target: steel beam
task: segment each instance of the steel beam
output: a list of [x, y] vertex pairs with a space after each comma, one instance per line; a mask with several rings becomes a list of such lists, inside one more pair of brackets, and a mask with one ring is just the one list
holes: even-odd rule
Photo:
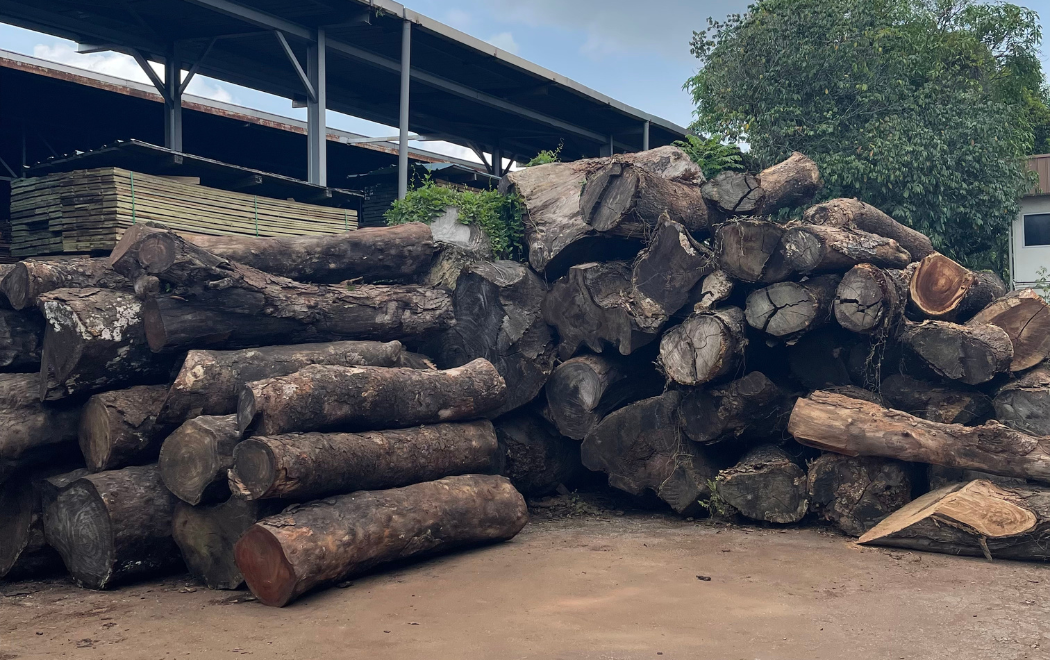
[[400, 107], [399, 130], [398, 165], [398, 199], [405, 199], [408, 189], [408, 171], [410, 100], [412, 22], [405, 20], [402, 25], [401, 59], [400, 66]]
[[307, 93], [308, 99], [312, 101], [316, 101], [317, 96], [315, 87], [312, 83], [308, 72], [304, 71], [296, 55], [290, 46], [284, 34], [278, 30], [274, 30], [274, 34], [288, 60], [292, 65], [303, 86]]
[[228, 0], [185, 0], [194, 4], [205, 7], [263, 28], [280, 31], [308, 41], [314, 41], [314, 34], [309, 28], [262, 11]]
[[650, 120], [645, 120], [643, 124], [642, 141], [642, 150], [647, 152], [650, 148]]
[[308, 182], [323, 186], [327, 186], [327, 158], [326, 87], [326, 37], [324, 29], [317, 29], [314, 43], [309, 46], [307, 58], [309, 82], [314, 92], [307, 104], [308, 144]]
[[182, 103], [181, 66], [179, 60], [172, 50], [166, 59], [165, 66], [164, 85], [165, 91], [164, 98], [165, 108], [164, 137], [165, 135], [164, 146], [174, 151], [183, 152]]

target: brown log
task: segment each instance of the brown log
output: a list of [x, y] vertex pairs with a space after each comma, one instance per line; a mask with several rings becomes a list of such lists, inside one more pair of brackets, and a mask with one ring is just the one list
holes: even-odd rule
[[981, 384], [1010, 369], [1013, 356], [1013, 347], [1007, 332], [993, 325], [962, 325], [941, 321], [927, 321], [920, 324], [908, 322], [901, 336], [901, 341], [906, 345], [940, 376], [972, 385]]
[[715, 308], [718, 304], [727, 300], [731, 296], [734, 286], [733, 280], [724, 270], [716, 270], [704, 278], [691, 292], [689, 302], [693, 304], [692, 311], [699, 312], [709, 311]]
[[801, 205], [811, 200], [823, 185], [817, 166], [812, 160], [795, 151], [788, 159], [764, 170], [756, 176], [740, 172], [723, 172], [703, 186], [704, 197], [722, 212], [729, 215], [771, 215], [782, 209]]
[[744, 311], [735, 306], [720, 310], [692, 315], [681, 324], [666, 332], [661, 339], [659, 363], [669, 378], [683, 385], [699, 385], [731, 373], [739, 366], [748, 342], [745, 331]]
[[932, 422], [898, 411], [881, 407], [875, 404], [821, 391], [817, 391], [797, 401], [791, 415], [788, 430], [800, 443], [820, 449], [852, 456], [878, 456], [912, 462], [920, 462], [982, 471], [1000, 475], [1050, 481], [1050, 437], [1026, 435], [993, 421], [977, 427]]
[[750, 519], [766, 522], [784, 524], [797, 522], [803, 518], [809, 509], [806, 473], [781, 449], [772, 445], [761, 445], [748, 452], [735, 466], [721, 471], [715, 480], [715, 497], [729, 509], [725, 512], [737, 512]]
[[89, 475], [74, 482], [64, 489], [45, 511], [44, 526], [47, 542], [58, 551], [71, 575], [81, 587], [103, 589], [132, 580], [161, 574], [181, 566], [182, 562], [172, 536], [172, 520], [176, 499], [164, 486], [156, 465], [132, 467]]
[[733, 278], [747, 282], [774, 283], [786, 279], [792, 272], [791, 268], [785, 261], [785, 253], [779, 248], [784, 234], [784, 227], [776, 223], [760, 220], [737, 220], [722, 224], [715, 231], [714, 242], [719, 268]]
[[235, 546], [236, 562], [253, 594], [265, 605], [283, 606], [312, 588], [332, 584], [391, 561], [422, 557], [458, 548], [510, 539], [524, 527], [529, 517], [523, 498], [503, 476], [465, 475], [383, 491], [364, 491], [315, 502], [260, 521], [246, 532]]
[[1032, 288], [1012, 292], [985, 307], [965, 324], [970, 327], [988, 324], [999, 327], [1006, 332], [1013, 346], [1013, 357], [1008, 369], [1012, 372], [1023, 371], [1035, 366], [1050, 356], [1050, 306]]
[[409, 223], [395, 226], [363, 228], [338, 234], [285, 237], [213, 236], [195, 234], [181, 234], [184, 238], [217, 256], [275, 275], [303, 282], [336, 284], [343, 281], [361, 279], [366, 282], [406, 280], [430, 268], [435, 247], [430, 228], [422, 223]]
[[156, 462], [164, 436], [158, 437], [155, 426], [158, 411], [168, 392], [167, 385], [147, 386], [112, 391], [94, 395], [88, 401], [81, 416], [78, 435], [80, 447], [88, 468], [96, 472]]
[[889, 515], [911, 501], [911, 480], [905, 465], [888, 459], [864, 457], [850, 457], [828, 452], [808, 464], [807, 483], [811, 510], [850, 536], [861, 536]]
[[221, 501], [229, 496], [228, 473], [233, 466], [234, 449], [241, 439], [235, 414], [223, 416], [198, 416], [182, 424], [164, 440], [160, 450], [158, 467], [165, 485], [180, 500], [194, 506]]
[[972, 272], [940, 253], [932, 253], [921, 260], [912, 272], [909, 287], [910, 300], [913, 307], [925, 318], [951, 320], [956, 318], [959, 308], [976, 279]]
[[587, 435], [581, 447], [581, 456], [584, 467], [608, 474], [609, 485], [634, 495], [652, 491], [681, 515], [695, 515], [702, 510], [701, 502], [710, 496], [710, 483], [716, 470], [700, 449], [683, 438], [678, 425], [678, 410], [681, 399], [681, 392], [671, 391], [656, 397], [633, 403], [610, 414]]
[[720, 173], [702, 186], [702, 194], [707, 201], [725, 215], [754, 215], [764, 199], [765, 192], [761, 187], [757, 177], [750, 173], [731, 171], [727, 170]]
[[779, 248], [784, 262], [790, 269], [803, 274], [832, 271], [844, 272], [861, 263], [870, 263], [879, 267], [902, 269], [911, 262], [911, 255], [894, 240], [859, 230], [818, 225], [795, 224], [786, 228]]
[[683, 398], [679, 411], [679, 420], [682, 430], [689, 439], [700, 444], [710, 444], [733, 438], [769, 435], [776, 426], [786, 407], [783, 392], [761, 372], [753, 371], [745, 376], [720, 387], [690, 390]]
[[1050, 436], [1050, 368], [1039, 367], [1024, 374], [1018, 379], [1007, 384], [1000, 388], [993, 401], [996, 419], [1009, 427], [1028, 433], [1041, 436]]
[[637, 309], [644, 315], [661, 323], [681, 309], [689, 301], [690, 293], [700, 280], [715, 270], [714, 254], [707, 247], [693, 239], [685, 227], [664, 217], [659, 223], [647, 248], [642, 251], [634, 263], [631, 276], [631, 296]]
[[18, 467], [29, 467], [46, 463], [54, 463], [63, 458], [72, 458], [80, 456], [76, 446], [77, 431], [82, 405], [76, 403], [69, 405], [42, 405], [39, 398], [39, 377], [35, 374], [0, 374], [0, 455], [0, 483]]
[[506, 399], [506, 385], [489, 361], [479, 359], [460, 367], [442, 371], [313, 365], [305, 367], [297, 373], [249, 383], [242, 391], [238, 405], [238, 422], [241, 432], [250, 431], [252, 435], [274, 435], [291, 432], [372, 430], [465, 420], [482, 416], [502, 406]]
[[141, 304], [133, 295], [123, 291], [92, 288], [79, 289], [58, 289], [39, 297], [40, 305], [47, 321], [40, 372], [40, 398], [46, 400], [54, 400], [73, 395], [83, 395], [133, 385], [165, 382], [169, 375], [172, 359], [155, 357], [147, 344]]
[[498, 472], [507, 477], [518, 491], [529, 497], [538, 497], [555, 491], [560, 485], [571, 482], [582, 469], [579, 443], [560, 435], [552, 425], [533, 409], [524, 408], [503, 416], [494, 421], [495, 431], [501, 454], [502, 467]]
[[511, 261], [482, 262], [470, 267], [459, 277], [453, 297], [455, 325], [437, 338], [434, 352], [439, 367], [446, 369], [461, 366], [479, 358], [484, 358], [494, 365], [507, 384], [507, 399], [504, 405], [489, 414], [494, 417], [519, 407], [531, 401], [540, 393], [554, 366], [556, 348], [549, 328], [542, 316], [541, 309], [548, 290], [545, 283], [525, 265]]
[[355, 491], [394, 488], [455, 475], [491, 473], [496, 469], [499, 447], [492, 423], [486, 420], [472, 422], [417, 426], [412, 428], [354, 433], [304, 433], [249, 438], [236, 446], [230, 477], [231, 490], [245, 499], [277, 499], [308, 500]]
[[803, 222], [809, 224], [858, 229], [894, 240], [911, 255], [912, 261], [920, 261], [935, 251], [929, 238], [923, 234], [900, 223], [873, 206], [854, 198], [838, 198], [811, 207], [803, 214]]
[[707, 206], [699, 187], [670, 180], [650, 172], [645, 168], [622, 162], [612, 162], [588, 177], [580, 197], [580, 204], [583, 220], [599, 233], [643, 240], [663, 216], [683, 226], [689, 231], [706, 232], [709, 225]]
[[979, 312], [1000, 298], [1007, 295], [1010, 289], [997, 273], [990, 271], [985, 270], [981, 271], [972, 271], [974, 281], [967, 291], [956, 311], [956, 322], [970, 319]]
[[266, 378], [291, 374], [310, 364], [324, 364], [348, 366], [400, 367], [406, 352], [399, 342], [370, 342], [347, 341], [304, 345], [276, 346], [230, 351], [193, 350], [188, 353], [158, 416], [158, 422], [169, 429], [199, 415], [226, 415], [236, 413], [239, 394], [246, 383]]
[[834, 273], [809, 278], [801, 282], [780, 282], [752, 292], [747, 299], [745, 311], [746, 320], [752, 328], [787, 341], [795, 340], [803, 334], [827, 321], [831, 314], [831, 306], [842, 278]]
[[39, 370], [45, 325], [42, 315], [35, 309], [20, 312], [6, 309], [0, 309], [0, 368], [6, 371], [25, 372]]
[[35, 307], [41, 295], [58, 289], [73, 288], [93, 288], [127, 290], [131, 289], [131, 282], [113, 270], [106, 258], [74, 257], [50, 260], [27, 260], [17, 263], [0, 282], [0, 290], [7, 298], [13, 309], [18, 310]]
[[981, 392], [970, 390], [949, 388], [901, 374], [894, 374], [883, 380], [880, 390], [885, 401], [888, 406], [930, 421], [947, 424], [957, 424], [970, 425], [982, 423], [993, 415], [992, 400]]
[[983, 556], [988, 559], [1049, 560], [1050, 552], [1045, 540], [1050, 531], [1050, 489], [1029, 487], [1004, 488], [987, 481], [978, 480], [965, 484], [955, 484], [924, 495], [887, 518], [859, 539], [859, 544], [897, 547], [956, 555]]
[[908, 298], [904, 282], [903, 271], [887, 271], [870, 264], [858, 264], [844, 275], [835, 294], [833, 309], [836, 320], [844, 328], [853, 332], [887, 337], [901, 323]]

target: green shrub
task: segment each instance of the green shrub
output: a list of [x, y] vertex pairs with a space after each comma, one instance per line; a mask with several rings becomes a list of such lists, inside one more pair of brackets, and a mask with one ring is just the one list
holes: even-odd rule
[[675, 141], [673, 145], [683, 150], [701, 169], [705, 177], [709, 180], [713, 178], [722, 171], [745, 171], [744, 155], [736, 144], [723, 144], [721, 135], [714, 135], [706, 139], [691, 134], [686, 136], [686, 141]]
[[525, 164], [525, 167], [531, 167], [546, 164], [560, 162], [560, 155], [564, 145], [562, 141], [555, 150], [541, 150], [538, 154]]

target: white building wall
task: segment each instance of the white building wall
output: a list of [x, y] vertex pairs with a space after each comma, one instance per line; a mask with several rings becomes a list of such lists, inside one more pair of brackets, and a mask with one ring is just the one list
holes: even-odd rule
[[[1024, 197], [1021, 202], [1021, 211], [1013, 223], [1011, 233], [1011, 278], [1014, 289], [1033, 287], [1040, 278], [1040, 270], [1045, 268], [1050, 274], [1050, 245], [1025, 246], [1024, 215], [1050, 214], [1050, 195]], [[1046, 297], [1050, 291], [1040, 291]]]

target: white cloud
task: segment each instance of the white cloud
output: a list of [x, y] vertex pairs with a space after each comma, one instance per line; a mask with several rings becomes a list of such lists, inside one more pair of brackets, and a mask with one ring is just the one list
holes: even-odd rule
[[474, 24], [474, 17], [468, 12], [464, 10], [456, 8], [451, 8], [444, 16], [444, 22], [450, 26], [462, 31], [466, 31]]
[[489, 37], [486, 41], [496, 47], [513, 54], [518, 54], [519, 50], [519, 45], [515, 40], [511, 32], [502, 32]]

